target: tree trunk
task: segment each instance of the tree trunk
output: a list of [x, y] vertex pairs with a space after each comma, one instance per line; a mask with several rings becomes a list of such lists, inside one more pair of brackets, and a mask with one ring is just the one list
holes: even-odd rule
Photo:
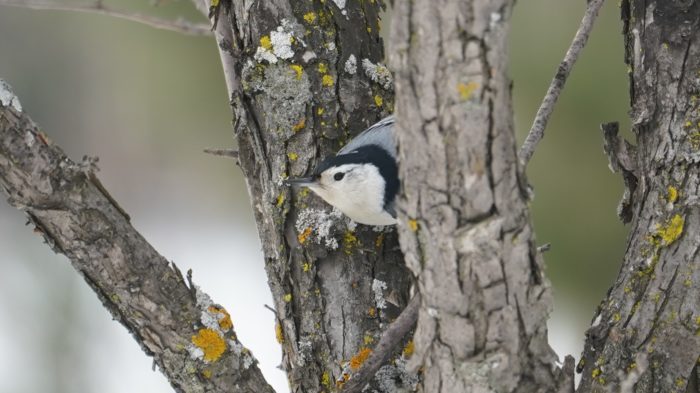
[[[292, 392], [332, 391], [342, 384], [361, 364], [384, 328], [408, 303], [411, 276], [404, 264], [394, 228], [379, 230], [360, 225], [356, 227], [318, 198], [304, 190], [293, 191], [281, 183], [286, 177], [307, 174], [322, 159], [332, 154], [355, 134], [390, 112], [393, 105], [393, 91], [390, 72], [379, 63], [384, 57], [378, 22], [382, 1], [347, 2], [343, 1], [303, 2], [278, 0], [257, 3], [233, 2], [229, 17], [221, 14], [219, 23], [230, 28], [231, 41], [226, 40], [226, 31], [218, 35], [222, 58], [235, 65], [225, 69], [229, 82], [240, 165], [246, 178], [265, 257], [265, 264], [278, 318], [277, 336], [285, 355], [281, 366], [287, 371]], [[399, 387], [412, 382], [398, 364], [384, 370], [383, 386], [391, 392], [394, 379]]]
[[527, 205], [527, 191], [517, 163], [511, 101], [510, 82], [506, 73], [508, 59], [506, 45], [513, 2], [508, 0], [417, 0], [409, 2], [398, 2], [393, 21], [392, 64], [395, 70], [399, 139], [400, 174], [403, 190], [399, 205], [401, 243], [408, 265], [418, 277], [418, 286], [423, 300], [416, 334], [413, 366], [425, 369], [419, 392], [553, 392], [559, 383], [559, 372], [555, 366], [556, 356], [547, 343], [546, 321], [551, 307], [551, 290], [542, 270], [542, 260], [536, 248]]
[[622, 0], [622, 17], [624, 22], [625, 60], [629, 67], [632, 128], [637, 140], [637, 149], [617, 138], [615, 125], [605, 125], [606, 147], [613, 168], [623, 172], [627, 189], [620, 207], [621, 219], [632, 222], [627, 249], [618, 278], [601, 304], [587, 335], [583, 358], [579, 366], [583, 376], [579, 392], [617, 391], [626, 374], [638, 368], [637, 360], [642, 354], [648, 364], [635, 388], [635, 392], [674, 392], [697, 391], [697, 381], [687, 384], [700, 356], [700, 241], [699, 177], [700, 149], [700, 28], [700, 2], [694, 1]]

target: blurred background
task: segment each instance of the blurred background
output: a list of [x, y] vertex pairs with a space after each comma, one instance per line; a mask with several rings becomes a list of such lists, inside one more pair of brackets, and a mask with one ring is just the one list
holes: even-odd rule
[[[255, 353], [267, 378], [279, 393], [288, 391], [284, 374], [276, 368], [282, 356], [274, 338], [274, 315], [262, 306], [271, 303], [258, 239], [243, 178], [232, 162], [202, 154], [202, 148], [232, 146], [229, 108], [215, 43], [211, 39], [186, 36], [100, 15], [27, 10], [0, 6], [0, 77], [12, 84], [26, 111], [41, 125], [47, 134], [75, 160], [87, 154], [99, 156], [100, 179], [131, 216], [133, 224], [167, 258], [177, 263], [182, 270], [194, 269], [194, 281], [231, 312], [239, 338]], [[622, 190], [621, 178], [609, 172], [598, 124], [618, 119], [627, 133], [628, 94], [618, 6], [607, 1], [589, 42], [568, 83], [527, 173], [536, 193], [532, 206], [538, 242], [553, 244], [546, 256], [547, 273], [554, 285], [555, 309], [549, 324], [551, 341], [561, 358], [567, 354], [580, 355], [584, 334], [595, 309], [619, 269], [627, 229], [617, 220], [615, 212]], [[0, 200], [0, 393], [172, 392], [163, 375], [151, 370], [151, 359], [145, 356], [123, 327], [114, 321], [64, 257], [53, 254], [25, 223], [24, 215]], [[511, 66], [519, 141], [523, 140], [546, 88], [578, 25], [585, 6], [584, 0], [530, 0], [517, 3], [512, 23]], [[157, 8], [136, 0], [122, 0], [114, 6], [160, 16], [205, 21], [187, 1], [162, 2]]]

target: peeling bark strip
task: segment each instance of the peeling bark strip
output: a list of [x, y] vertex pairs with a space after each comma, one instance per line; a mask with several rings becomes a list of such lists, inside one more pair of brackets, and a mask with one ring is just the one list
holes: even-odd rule
[[606, 149], [613, 168], [623, 173], [627, 188], [622, 204], [623, 219], [631, 219], [631, 232], [619, 276], [601, 305], [588, 332], [582, 360], [578, 368], [583, 374], [579, 391], [619, 391], [622, 376], [639, 368], [635, 360], [638, 353], [646, 353], [649, 365], [639, 377], [634, 392], [685, 392], [687, 387], [697, 392], [697, 382], [687, 383], [700, 355], [700, 170], [700, 1], [623, 0], [621, 8], [624, 23], [625, 57], [630, 73], [631, 117], [638, 147], [612, 140], [606, 131]]
[[146, 354], [152, 357], [177, 392], [218, 392], [231, 391], [257, 393], [270, 393], [274, 390], [266, 383], [251, 353], [236, 339], [229, 314], [196, 287], [188, 287], [176, 266], [157, 253], [131, 225], [128, 217], [104, 189], [94, 173], [94, 160], [86, 159], [81, 163], [72, 162], [58, 146], [54, 145], [21, 109], [19, 102], [4, 81], [0, 80], [0, 185], [9, 198], [9, 203], [26, 213], [30, 224], [54, 251], [67, 256], [76, 270], [81, 274], [116, 320], [120, 321], [134, 337]]
[[[546, 320], [551, 307], [550, 287], [542, 272], [542, 260], [536, 249], [524, 190], [520, 189], [507, 65], [506, 40], [513, 3], [508, 0], [416, 0], [397, 3], [392, 28], [392, 63], [396, 76], [400, 168], [403, 190], [399, 203], [401, 244], [409, 267], [417, 274], [422, 301], [415, 341], [414, 367], [425, 369], [419, 391], [434, 393], [449, 392], [547, 392], [556, 390], [561, 377], [555, 365], [556, 356], [547, 343]], [[562, 379], [569, 386], [571, 381]]]
[[[228, 14], [220, 7], [216, 33], [231, 99], [240, 166], [245, 176], [265, 256], [265, 264], [278, 318], [277, 335], [284, 352], [282, 367], [287, 371], [292, 392], [330, 392], [343, 385], [361, 365], [388, 325], [408, 303], [411, 274], [404, 264], [395, 231], [391, 228], [381, 231], [352, 224], [318, 198], [304, 190], [291, 190], [282, 184], [283, 178], [306, 174], [322, 159], [332, 154], [354, 135], [391, 111], [393, 100], [391, 73], [381, 64], [383, 48], [379, 32], [380, 1], [308, 1], [273, 0], [231, 2]], [[415, 380], [397, 363], [383, 366], [372, 386], [376, 391], [389, 392], [413, 384]], [[207, 3], [199, 1], [200, 9], [208, 12]]]

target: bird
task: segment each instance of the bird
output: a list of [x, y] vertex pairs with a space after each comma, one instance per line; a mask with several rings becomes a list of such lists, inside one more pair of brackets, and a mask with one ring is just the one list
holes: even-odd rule
[[286, 184], [298, 187], [305, 187], [309, 189], [357, 223], [375, 226], [393, 225], [397, 223], [395, 201], [399, 188], [398, 168], [396, 146], [394, 139], [394, 128], [395, 120], [393, 115], [383, 119], [366, 129], [351, 140], [333, 156], [327, 158], [318, 165], [309, 177], [290, 178], [286, 180]]

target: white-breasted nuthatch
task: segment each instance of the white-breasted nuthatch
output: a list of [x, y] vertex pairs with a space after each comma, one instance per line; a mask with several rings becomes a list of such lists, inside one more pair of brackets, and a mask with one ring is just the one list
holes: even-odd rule
[[393, 132], [394, 128], [394, 116], [389, 116], [376, 123], [355, 137], [334, 156], [326, 159], [317, 167], [310, 177], [287, 179], [287, 184], [308, 188], [356, 222], [369, 225], [396, 225], [395, 199], [399, 188], [398, 169], [396, 157], [396, 149]]

